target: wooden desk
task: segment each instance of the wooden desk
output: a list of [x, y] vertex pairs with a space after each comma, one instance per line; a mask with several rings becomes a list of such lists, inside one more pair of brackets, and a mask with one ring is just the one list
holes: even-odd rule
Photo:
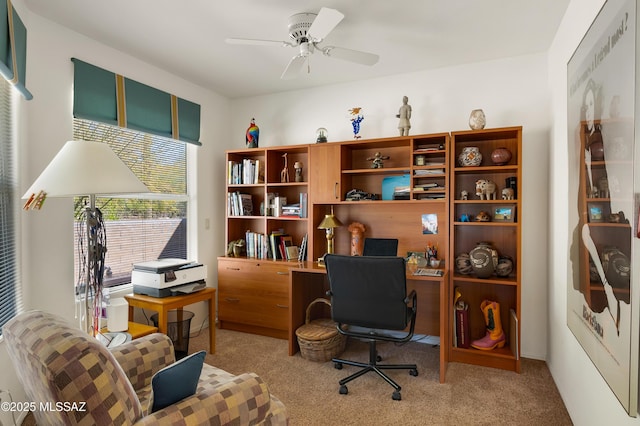
[[[128, 329], [124, 331], [128, 333], [132, 336], [132, 339], [135, 339], [157, 332], [159, 328], [152, 326], [148, 325], [129, 321], [128, 324]], [[104, 327], [101, 331], [102, 333], [109, 332], [108, 327]]]
[[[436, 335], [440, 337], [440, 383], [444, 383], [448, 359], [448, 344], [450, 340], [448, 311], [447, 307], [448, 301], [447, 270], [442, 277], [432, 277], [407, 275], [407, 292], [415, 289], [418, 296], [418, 305], [415, 332], [417, 334]], [[289, 355], [293, 355], [299, 351], [299, 347], [295, 333], [298, 327], [305, 323], [306, 308], [314, 300], [319, 297], [327, 297], [326, 293], [329, 288], [326, 278], [326, 269], [315, 262], [302, 262], [291, 269], [289, 285], [289, 326], [288, 331]], [[325, 316], [331, 316], [327, 309]]]
[[129, 321], [133, 320], [134, 307], [156, 311], [158, 314], [158, 331], [166, 334], [168, 329], [167, 325], [168, 311], [174, 309], [181, 311], [185, 306], [202, 301], [208, 301], [209, 313], [209, 321], [210, 345], [209, 352], [214, 355], [215, 351], [215, 289], [211, 287], [207, 287], [202, 290], [190, 294], [160, 298], [137, 294], [131, 294], [124, 296], [129, 304]]

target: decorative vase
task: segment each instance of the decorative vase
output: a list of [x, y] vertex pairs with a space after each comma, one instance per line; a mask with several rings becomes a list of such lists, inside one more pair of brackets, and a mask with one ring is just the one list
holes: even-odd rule
[[354, 222], [349, 225], [348, 230], [351, 234], [351, 247], [350, 254], [353, 256], [361, 256], [363, 252], [364, 240], [364, 233], [366, 229], [364, 225], [358, 222]]
[[484, 113], [482, 109], [473, 109], [470, 115], [469, 121], [469, 125], [472, 130], [480, 130], [484, 128], [486, 124], [486, 118]]
[[459, 165], [464, 167], [473, 166], [479, 166], [482, 161], [482, 155], [480, 152], [478, 147], [472, 147], [464, 147], [461, 153], [459, 154], [458, 159]]
[[471, 263], [473, 270], [478, 278], [488, 278], [492, 276], [498, 263], [498, 255], [496, 250], [487, 242], [479, 242], [476, 247], [469, 252]]
[[513, 270], [513, 261], [511, 257], [504, 255], [499, 256], [497, 265], [495, 269], [496, 275], [500, 277], [508, 277]]
[[507, 148], [503, 147], [499, 147], [494, 150], [491, 154], [491, 158], [492, 162], [496, 165], [504, 165], [508, 163], [512, 158], [512, 154]]
[[457, 271], [461, 274], [467, 275], [473, 272], [473, 268], [471, 264], [470, 255], [467, 253], [460, 253], [456, 258], [456, 267]]

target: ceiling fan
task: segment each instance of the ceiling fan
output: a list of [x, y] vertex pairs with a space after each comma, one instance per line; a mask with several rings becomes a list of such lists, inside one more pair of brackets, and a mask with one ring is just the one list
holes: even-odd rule
[[[319, 50], [323, 55], [369, 66], [376, 64], [380, 56], [371, 53], [334, 46], [319, 46], [326, 37], [343, 19], [344, 15], [337, 10], [323, 7], [318, 14], [310, 13], [300, 13], [290, 16], [288, 22], [288, 29], [290, 41], [282, 41], [236, 38], [229, 38], [225, 41], [230, 44], [259, 45], [266, 45], [298, 48], [299, 53], [292, 58], [282, 74], [280, 79], [293, 79], [298, 75], [304, 64], [308, 62], [310, 55]], [[307, 65], [308, 73], [310, 67]]]

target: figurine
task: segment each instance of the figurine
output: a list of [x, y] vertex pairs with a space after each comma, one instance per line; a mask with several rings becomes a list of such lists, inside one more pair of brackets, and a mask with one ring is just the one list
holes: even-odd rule
[[382, 156], [381, 152], [376, 152], [374, 156], [375, 157], [371, 157], [367, 158], [368, 161], [372, 161], [371, 169], [372, 168], [376, 169], [378, 168], [382, 168], [384, 167], [383, 160], [389, 159], [391, 157], [387, 156]]
[[294, 164], [295, 174], [295, 182], [303, 182], [303, 177], [302, 172], [303, 166], [302, 162], [298, 161], [297, 160]]
[[284, 158], [284, 167], [281, 172], [281, 183], [288, 183], [289, 181], [289, 173], [288, 166], [287, 153], [285, 153], [281, 156]]
[[350, 114], [355, 117], [351, 118], [351, 122], [353, 127], [354, 137], [356, 139], [358, 139], [362, 136], [358, 135], [358, 134], [360, 130], [360, 126], [361, 120], [362, 122], [364, 118], [361, 114], [360, 116], [361, 107], [356, 107], [349, 110]]
[[462, 190], [461, 193], [461, 200], [468, 200], [468, 191], [466, 190]]
[[255, 120], [256, 119], [252, 118], [249, 126], [246, 132], [246, 148], [258, 148], [259, 132], [259, 127], [255, 124]]
[[408, 97], [404, 95], [403, 100], [403, 104], [400, 108], [398, 114], [396, 114], [396, 118], [400, 118], [398, 126], [400, 136], [408, 136], [410, 127], [411, 127], [410, 122], [411, 114], [412, 110], [410, 105], [408, 105]]

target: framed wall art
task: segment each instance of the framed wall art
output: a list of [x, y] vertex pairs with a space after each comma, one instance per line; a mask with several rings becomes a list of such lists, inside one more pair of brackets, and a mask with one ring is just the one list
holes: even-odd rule
[[636, 149], [635, 136], [638, 132], [636, 101], [639, 86], [635, 70], [637, 66], [637, 0], [607, 0], [567, 63], [567, 101], [569, 195], [570, 263], [567, 290], [567, 325], [629, 415], [637, 416], [638, 382], [638, 358], [640, 327], [638, 290], [640, 274], [636, 271], [639, 241], [633, 229], [635, 225], [636, 199], [640, 199], [640, 184], [634, 184], [634, 157]]

